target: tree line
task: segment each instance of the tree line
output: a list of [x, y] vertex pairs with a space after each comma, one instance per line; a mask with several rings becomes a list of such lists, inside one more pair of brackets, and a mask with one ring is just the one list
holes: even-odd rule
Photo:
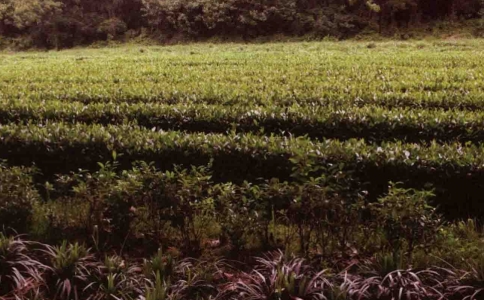
[[21, 46], [27, 47], [31, 46], [51, 48], [61, 48], [87, 44], [102, 40], [113, 40], [145, 35], [162, 39], [171, 39], [175, 37], [185, 37], [198, 39], [216, 36], [227, 37], [253, 38], [258, 36], [280, 34], [295, 36], [311, 34], [318, 37], [333, 36], [340, 38], [347, 38], [367, 28], [382, 32], [391, 28], [398, 28], [427, 23], [439, 20], [484, 19], [484, 0], [0, 0], [0, 39], [15, 41]]

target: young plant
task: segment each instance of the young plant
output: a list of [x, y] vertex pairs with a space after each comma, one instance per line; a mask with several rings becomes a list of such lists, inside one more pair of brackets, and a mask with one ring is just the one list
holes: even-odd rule
[[136, 295], [140, 295], [142, 292], [140, 273], [141, 269], [135, 266], [127, 267], [125, 262], [120, 256], [107, 256], [100, 268], [100, 273], [95, 275], [93, 282], [83, 289], [86, 291], [92, 291], [87, 299], [90, 300], [106, 300], [117, 299], [128, 300], [135, 299]]
[[43, 275], [47, 267], [31, 256], [29, 249], [30, 243], [22, 240], [20, 237], [9, 237], [0, 232], [0, 299], [8, 299], [8, 297], [15, 297], [18, 299], [25, 297], [32, 297], [38, 293], [38, 288], [44, 284]]
[[169, 254], [165, 255], [160, 248], [157, 253], [148, 260], [144, 259], [143, 267], [144, 273], [147, 278], [154, 278], [158, 274], [164, 279], [170, 279], [174, 273], [175, 265], [175, 261], [173, 257]]
[[45, 253], [50, 264], [50, 272], [47, 283], [53, 299], [65, 300], [74, 299], [76, 300], [83, 299], [82, 294], [87, 293], [92, 279], [94, 275], [99, 273], [99, 264], [86, 248], [78, 243], [69, 244], [65, 241], [59, 246], [46, 246]]
[[155, 275], [154, 281], [147, 280], [147, 283], [145, 296], [141, 296], [139, 300], [173, 300], [177, 299], [177, 298], [169, 294], [170, 282], [164, 280], [162, 275], [158, 271]]
[[[174, 171], [158, 172], [151, 166], [145, 164], [141, 164], [136, 171], [143, 172], [143, 183], [145, 190], [140, 196], [141, 200], [139, 204], [142, 209], [141, 217], [140, 221], [142, 225], [148, 228], [148, 232], [153, 235], [155, 240], [160, 239], [165, 232], [166, 227], [170, 226], [172, 230], [177, 232], [177, 240], [186, 252], [195, 253], [200, 251], [203, 233], [208, 221], [213, 217], [214, 212], [213, 201], [209, 194], [212, 186], [211, 175], [207, 167], [193, 167], [189, 169], [183, 169], [177, 165]], [[174, 235], [173, 235], [165, 238], [174, 240]]]
[[394, 253], [383, 253], [381, 254], [376, 254], [374, 258], [362, 265], [361, 269], [362, 273], [372, 276], [379, 276], [384, 277], [392, 272], [404, 269], [403, 260], [402, 255], [394, 255]]
[[35, 204], [39, 201], [40, 197], [34, 186], [32, 176], [32, 170], [20, 167], [7, 168], [0, 159], [0, 229], [4, 228], [12, 230], [17, 233], [23, 233], [27, 232], [31, 224], [33, 208]]
[[358, 295], [358, 299], [372, 300], [375, 299], [387, 300], [396, 299], [403, 300], [426, 299], [444, 299], [445, 291], [443, 290], [442, 277], [438, 272], [431, 270], [414, 271], [410, 270], [404, 271], [395, 271], [388, 273], [385, 277], [378, 276], [370, 277], [362, 280], [354, 287], [353, 292]]
[[442, 223], [440, 216], [436, 213], [436, 209], [428, 204], [430, 198], [434, 196], [433, 192], [425, 191], [419, 191], [412, 189], [404, 189], [391, 182], [389, 193], [372, 206], [372, 210], [376, 219], [375, 225], [382, 229], [389, 244], [388, 246], [393, 254], [393, 260], [396, 262], [400, 260], [400, 255], [406, 244], [406, 258], [410, 264], [412, 260], [412, 255], [416, 247], [423, 248], [427, 248], [433, 243]]
[[[134, 216], [132, 209], [141, 184], [136, 173], [118, 172], [118, 163], [116, 162], [98, 163], [99, 171], [92, 173], [79, 174], [75, 176], [76, 182], [72, 189], [73, 194], [70, 200], [75, 203], [83, 203], [87, 205], [87, 210], [84, 217], [84, 225], [87, 231], [93, 231], [93, 235], [97, 235], [95, 243], [98, 251], [100, 250], [100, 242], [109, 238], [112, 244], [123, 244], [128, 235], [130, 234], [131, 226]], [[117, 156], [113, 151], [113, 159], [116, 160]]]
[[279, 252], [264, 258], [258, 258], [259, 266], [250, 274], [246, 274], [235, 284], [235, 288], [244, 299], [263, 300], [267, 299], [280, 300], [301, 299], [305, 300], [320, 299], [326, 299], [325, 294], [332, 290], [332, 285], [329, 280], [324, 277], [326, 271], [316, 272], [311, 268], [301, 259], [294, 259], [286, 261], [283, 254]]

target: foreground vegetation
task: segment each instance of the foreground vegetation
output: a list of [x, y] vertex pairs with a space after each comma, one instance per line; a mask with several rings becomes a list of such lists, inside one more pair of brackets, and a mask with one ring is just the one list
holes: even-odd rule
[[484, 183], [483, 113], [483, 74], [481, 40], [405, 43], [303, 43], [255, 45], [212, 45], [76, 50], [54, 53], [0, 54], [0, 186], [0, 297], [7, 299], [410, 299], [481, 299], [484, 285], [484, 232], [482, 228]]
[[357, 267], [362, 275], [354, 275], [347, 272], [335, 273], [326, 269], [321, 271], [303, 259], [286, 257], [280, 252], [271, 253], [262, 258], [255, 258], [255, 268], [250, 272], [245, 272], [220, 260], [204, 261], [189, 259], [179, 259], [160, 250], [153, 256], [138, 263], [131, 263], [118, 256], [106, 256], [102, 260], [90, 250], [78, 244], [63, 244], [59, 246], [52, 246], [29, 242], [16, 238], [10, 238], [0, 235], [0, 263], [5, 263], [2, 273], [2, 299], [135, 299], [146, 300], [184, 299], [348, 299], [479, 299], [482, 289], [473, 285], [482, 285], [482, 271], [463, 272], [458, 270], [440, 268], [390, 271], [386, 258], [382, 257], [379, 262], [367, 262]]

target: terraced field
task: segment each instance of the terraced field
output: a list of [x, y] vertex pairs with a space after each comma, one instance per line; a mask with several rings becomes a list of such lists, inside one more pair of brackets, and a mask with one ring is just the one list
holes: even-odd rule
[[293, 157], [309, 157], [322, 166], [339, 164], [368, 189], [370, 198], [375, 199], [385, 192], [389, 181], [399, 181], [414, 188], [433, 187], [437, 195], [435, 204], [451, 217], [484, 216], [484, 127], [484, 52], [480, 41], [449, 42], [377, 43], [375, 48], [368, 48], [366, 43], [336, 42], [248, 45], [204, 45], [153, 47], [130, 46], [111, 49], [70, 50], [61, 52], [0, 54], [0, 157], [10, 165], [38, 166], [40, 173], [36, 180], [40, 182], [80, 169], [95, 170], [98, 162], [108, 162], [116, 151], [121, 168], [129, 168], [134, 161], [154, 162], [157, 167], [169, 170], [173, 165], [200, 166], [212, 162], [214, 179], [218, 182], [260, 182], [265, 179], [291, 180]]

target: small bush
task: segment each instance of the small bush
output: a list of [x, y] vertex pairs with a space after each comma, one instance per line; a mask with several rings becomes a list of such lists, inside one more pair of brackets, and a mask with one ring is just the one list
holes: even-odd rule
[[381, 227], [393, 253], [394, 257], [394, 261], [398, 261], [401, 252], [406, 244], [407, 258], [410, 263], [413, 253], [416, 248], [427, 248], [433, 243], [441, 225], [441, 221], [440, 216], [436, 214], [436, 209], [428, 204], [430, 198], [434, 196], [432, 192], [426, 191], [419, 191], [412, 189], [402, 189], [392, 182], [388, 195], [379, 199], [378, 203], [374, 204], [372, 208], [376, 219], [377, 230]]
[[40, 197], [33, 184], [31, 170], [20, 167], [8, 168], [0, 163], [0, 227], [12, 229], [20, 233], [25, 233], [29, 228], [32, 218], [33, 207]]

